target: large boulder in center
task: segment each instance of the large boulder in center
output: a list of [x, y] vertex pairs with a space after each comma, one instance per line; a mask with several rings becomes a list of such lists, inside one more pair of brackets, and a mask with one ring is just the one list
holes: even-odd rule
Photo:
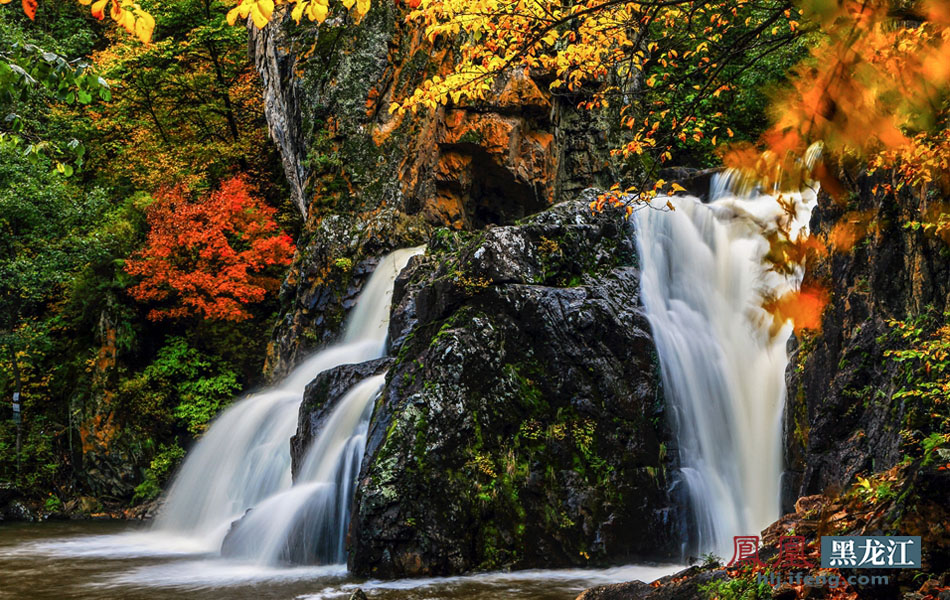
[[636, 255], [628, 223], [616, 211], [593, 215], [583, 201], [560, 204], [518, 225], [496, 227], [471, 235], [441, 229], [434, 235], [426, 256], [414, 258], [395, 284], [390, 335], [394, 363], [372, 421], [351, 522], [349, 566], [358, 575], [388, 577], [455, 574], [474, 570], [601, 565], [676, 556], [680, 534], [667, 489], [672, 457], [655, 350], [640, 300]]

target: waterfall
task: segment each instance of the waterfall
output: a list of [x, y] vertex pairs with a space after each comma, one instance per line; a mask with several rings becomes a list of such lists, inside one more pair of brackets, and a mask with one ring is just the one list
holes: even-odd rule
[[366, 442], [366, 437], [374, 400], [382, 388], [385, 378], [384, 374], [367, 378], [347, 392], [331, 415], [305, 456], [297, 481], [294, 486], [269, 498], [251, 510], [246, 517], [237, 522], [225, 541], [225, 552], [227, 556], [249, 559], [265, 564], [290, 563], [321, 564], [346, 563], [345, 538], [349, 520], [349, 510]]
[[[343, 364], [360, 363], [384, 355], [394, 280], [412, 256], [423, 252], [423, 247], [397, 250], [382, 259], [364, 288], [346, 324], [342, 341], [304, 360], [280, 383], [238, 401], [221, 414], [190, 452], [176, 476], [153, 529], [168, 536], [189, 539], [209, 551], [218, 551], [233, 522], [250, 510], [247, 523], [263, 527], [271, 537], [260, 536], [251, 543], [238, 544], [262, 562], [272, 562], [285, 558], [281, 550], [301, 517], [325, 514], [326, 525], [310, 523], [310, 530], [322, 536], [320, 542], [336, 549], [320, 555], [338, 562], [341, 558], [347, 506], [362, 455], [373, 399], [383, 384], [382, 376], [373, 377], [353, 387], [332, 411], [329, 421], [311, 447], [304, 462], [305, 475], [293, 486], [291, 477], [290, 438], [295, 433], [299, 408], [306, 385], [321, 372]], [[324, 498], [331, 486], [339, 492], [333, 502]], [[289, 497], [298, 500], [294, 514], [288, 514]], [[333, 508], [325, 511], [304, 509], [318, 505]], [[242, 538], [243, 524], [234, 532], [238, 539]]]
[[[776, 334], [770, 332], [771, 316], [762, 307], [763, 298], [798, 288], [803, 273], [799, 266], [790, 277], [770, 270], [764, 260], [770, 246], [764, 235], [780, 228], [794, 236], [805, 230], [818, 193], [807, 186], [798, 192], [780, 195], [749, 191], [737, 196], [734, 175], [727, 173], [714, 180], [709, 204], [692, 197], [663, 197], [636, 213], [636, 239], [641, 262], [641, 294], [657, 347], [665, 395], [679, 449], [680, 468], [677, 485], [685, 486], [692, 514], [690, 551], [715, 553], [728, 559], [732, 554], [733, 535], [756, 535], [779, 516], [782, 446], [781, 423], [785, 397], [786, 343], [792, 331], [788, 323]], [[675, 210], [664, 210], [668, 200]]]

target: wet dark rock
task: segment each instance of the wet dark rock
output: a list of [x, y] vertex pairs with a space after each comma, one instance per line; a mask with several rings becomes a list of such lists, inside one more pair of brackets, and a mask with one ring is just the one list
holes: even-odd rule
[[578, 596], [576, 600], [693, 600], [707, 596], [699, 589], [715, 581], [725, 579], [727, 574], [723, 571], [702, 570], [696, 567], [691, 567], [675, 574], [660, 579], [652, 585], [637, 581], [601, 586], [588, 589]]
[[578, 600], [616, 600], [645, 598], [653, 589], [650, 585], [640, 581], [626, 582], [595, 587], [586, 590], [576, 598]]
[[773, 589], [772, 600], [797, 600], [797, 593], [796, 589], [788, 584], [783, 584]]
[[243, 521], [253, 512], [254, 508], [249, 508], [238, 518], [231, 523], [225, 536], [222, 541], [220, 552], [222, 557], [241, 557], [239, 545], [239, 538], [241, 534], [240, 527]]
[[[125, 519], [136, 520], [151, 520], [157, 516], [162, 504], [162, 498], [157, 499], [145, 502], [125, 510], [123, 515]], [[81, 518], [75, 515], [71, 518]]]
[[32, 522], [38, 520], [39, 516], [37, 511], [21, 500], [15, 499], [0, 504], [0, 522], [5, 521], [23, 521]]
[[342, 365], [320, 373], [307, 387], [299, 411], [297, 431], [291, 439], [292, 474], [295, 480], [307, 450], [320, 432], [332, 411], [348, 390], [365, 379], [383, 372], [392, 364], [392, 359], [384, 358], [357, 364]]
[[132, 497], [135, 487], [139, 482], [139, 475], [127, 451], [121, 447], [113, 448], [107, 448], [100, 446], [83, 454], [83, 465], [84, 469], [81, 473], [84, 489], [88, 490], [92, 496], [99, 498], [128, 498]]
[[884, 352], [898, 343], [887, 319], [907, 320], [926, 313], [938, 315], [950, 309], [950, 266], [944, 241], [904, 228], [902, 224], [917, 217], [920, 199], [905, 193], [899, 200], [872, 194], [873, 180], [865, 177], [860, 179], [849, 201], [840, 204], [823, 195], [812, 219], [811, 229], [825, 236], [841, 220], [864, 212], [878, 229], [862, 237], [850, 251], [832, 253], [810, 264], [805, 283], [815, 283], [830, 290], [830, 302], [824, 313], [821, 332], [791, 342], [792, 356], [787, 373], [788, 399], [786, 404], [785, 437], [787, 471], [784, 478], [783, 509], [788, 512], [797, 497], [826, 492], [835, 494], [848, 488], [857, 473], [883, 471], [902, 459], [900, 430], [916, 428], [908, 422], [905, 401], [892, 398], [904, 383], [897, 362], [885, 358]]
[[685, 167], [673, 167], [660, 170], [659, 177], [667, 181], [676, 183], [685, 188], [687, 193], [701, 199], [709, 199], [712, 180], [715, 175], [723, 171], [722, 167], [702, 169], [698, 169]]
[[394, 364], [371, 424], [350, 532], [350, 567], [356, 574], [386, 577], [450, 574], [486, 569], [598, 565], [672, 556], [679, 545], [666, 489], [669, 460], [655, 352], [639, 297], [639, 280], [633, 245], [624, 220], [615, 212], [592, 216], [585, 201], [561, 204], [516, 226], [495, 227], [474, 235], [439, 230], [430, 242], [430, 253], [413, 259], [396, 282], [390, 331]]

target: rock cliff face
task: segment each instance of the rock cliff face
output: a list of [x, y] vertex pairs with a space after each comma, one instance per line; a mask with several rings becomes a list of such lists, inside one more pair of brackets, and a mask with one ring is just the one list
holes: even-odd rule
[[517, 226], [496, 227], [479, 234], [462, 235], [439, 229], [425, 257], [414, 259], [397, 281], [390, 335], [395, 362], [371, 423], [367, 450], [357, 490], [350, 534], [350, 568], [358, 574], [387, 577], [458, 573], [473, 570], [603, 564], [643, 558], [672, 557], [679, 539], [668, 495], [666, 470], [670, 462], [655, 353], [639, 298], [639, 282], [632, 243], [622, 218], [615, 214], [591, 217], [581, 202], [561, 204]]
[[250, 51], [264, 82], [265, 107], [271, 134], [280, 149], [286, 176], [305, 224], [296, 260], [281, 292], [283, 312], [267, 361], [271, 374], [282, 374], [302, 355], [335, 339], [343, 317], [377, 258], [394, 248], [422, 244], [437, 225], [460, 230], [476, 230], [492, 224], [507, 224], [538, 211], [563, 198], [575, 197], [582, 188], [609, 182], [605, 128], [588, 116], [582, 119], [573, 108], [577, 100], [553, 98], [529, 76], [517, 72], [496, 80], [493, 95], [480, 105], [446, 108], [405, 116], [389, 114], [391, 101], [409, 92], [428, 75], [448, 69], [453, 57], [450, 49], [433, 52], [421, 44], [420, 32], [406, 23], [397, 3], [374, 3], [371, 12], [358, 27], [342, 22], [294, 25], [285, 9], [265, 30], [251, 30]]
[[950, 309], [950, 262], [944, 241], [903, 226], [920, 215], [922, 199], [913, 197], [882, 197], [872, 192], [874, 180], [859, 178], [848, 200], [838, 203], [824, 196], [813, 217], [812, 230], [824, 236], [843, 223], [852, 223], [859, 240], [850, 250], [834, 252], [810, 265], [805, 283], [817, 283], [830, 291], [830, 301], [823, 315], [821, 332], [792, 342], [793, 353], [787, 376], [788, 390], [785, 431], [787, 469], [783, 507], [788, 513], [798, 496], [841, 491], [853, 483], [856, 473], [884, 471], [902, 458], [900, 430], [915, 430], [913, 401], [893, 398], [904, 382], [900, 364], [885, 357], [884, 352], [898, 345], [899, 337], [886, 320], [911, 320], [928, 315], [938, 317]]

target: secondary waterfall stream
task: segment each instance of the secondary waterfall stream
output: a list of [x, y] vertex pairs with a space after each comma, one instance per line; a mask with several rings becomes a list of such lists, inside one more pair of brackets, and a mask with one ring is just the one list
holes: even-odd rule
[[304, 532], [312, 535], [313, 550], [303, 552], [309, 561], [323, 564], [344, 562], [343, 545], [348, 518], [348, 504], [362, 456], [371, 405], [383, 383], [383, 375], [370, 378], [353, 387], [337, 405], [309, 451], [296, 482], [292, 482], [289, 440], [297, 428], [298, 412], [306, 385], [320, 372], [344, 364], [358, 363], [383, 356], [385, 348], [394, 279], [413, 255], [422, 253], [422, 247], [398, 250], [383, 258], [364, 288], [346, 325], [342, 341], [306, 359], [278, 385], [243, 399], [224, 411], [190, 453], [175, 479], [153, 530], [167, 536], [185, 538], [214, 552], [219, 549], [233, 522], [249, 511], [232, 533], [231, 553], [268, 565], [292, 559], [291, 537]]
[[[641, 292], [659, 355], [664, 390], [679, 448], [680, 482], [686, 489], [692, 515], [689, 552], [713, 552], [729, 560], [734, 535], [756, 535], [779, 515], [782, 450], [781, 420], [785, 397], [786, 344], [792, 327], [787, 323], [777, 334], [770, 332], [771, 316], [762, 307], [763, 299], [797, 288], [803, 276], [800, 267], [789, 277], [770, 270], [764, 261], [770, 245], [764, 236], [780, 227], [794, 237], [806, 227], [818, 193], [810, 188], [781, 196], [791, 211], [781, 205], [776, 194], [764, 194], [754, 190], [737, 196], [734, 174], [724, 173], [713, 180], [709, 204], [692, 197], [657, 198], [653, 207], [636, 212], [636, 237], [641, 263]], [[663, 209], [669, 199], [675, 210]]]

